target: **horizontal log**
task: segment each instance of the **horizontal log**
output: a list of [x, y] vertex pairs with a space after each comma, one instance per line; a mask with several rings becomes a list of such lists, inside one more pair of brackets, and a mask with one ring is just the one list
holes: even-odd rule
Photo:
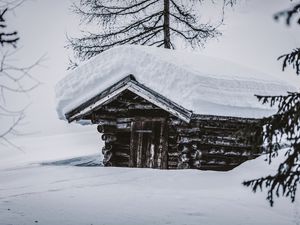
[[247, 147], [231, 146], [217, 145], [205, 144], [197, 143], [198, 149], [199, 150], [203, 153], [204, 152], [220, 153], [223, 154], [227, 152], [238, 152], [242, 154], [248, 155], [249, 153], [252, 154], [260, 154], [260, 150], [258, 149], [254, 149], [251, 147]]
[[180, 127], [176, 129], [178, 133], [183, 134], [192, 134], [197, 133], [201, 131], [203, 131], [198, 127]]
[[116, 125], [111, 125], [99, 124], [97, 127], [97, 131], [100, 133], [111, 133], [116, 131]]
[[177, 168], [178, 164], [178, 162], [176, 161], [168, 161], [168, 167], [171, 168], [169, 167], [176, 168]]
[[162, 109], [152, 104], [132, 104], [128, 106], [128, 109], [138, 109], [147, 110], [158, 109]]
[[130, 145], [128, 144], [123, 144], [119, 142], [115, 142], [113, 145], [113, 151], [117, 151], [124, 152], [128, 153], [130, 150]]
[[108, 143], [113, 142], [115, 144], [119, 144], [123, 145], [126, 144], [128, 145], [130, 141], [130, 135], [132, 135], [128, 132], [115, 132], [113, 133], [104, 133], [101, 137], [102, 140]]
[[178, 145], [177, 143], [169, 143], [168, 148], [172, 151], [177, 151]]
[[130, 158], [119, 155], [116, 155], [114, 152], [114, 154], [110, 161], [114, 164], [125, 163], [129, 163], [129, 159]]
[[104, 112], [127, 112], [131, 110], [160, 110], [162, 109], [154, 105], [150, 104], [128, 104], [128, 106], [108, 106], [102, 107], [101, 111]]
[[201, 164], [200, 168], [197, 169], [203, 170], [207, 170], [222, 171], [228, 171], [239, 165], [240, 164], [234, 165], [211, 165]]
[[179, 162], [177, 166], [178, 169], [186, 169], [190, 168], [190, 167], [189, 163], [183, 162]]
[[215, 145], [223, 146], [238, 147], [247, 147], [251, 148], [252, 146], [248, 144], [244, 143], [232, 143], [220, 140], [207, 140], [200, 138], [188, 138], [184, 137], [186, 138], [181, 138], [178, 142], [178, 144], [187, 144], [198, 143], [202, 145], [204, 144]]
[[101, 139], [107, 143], [113, 142], [117, 140], [117, 137], [113, 134], [103, 134], [101, 137]]
[[131, 123], [127, 123], [127, 122], [122, 123], [120, 122], [119, 124], [119, 121], [116, 125], [117, 130], [123, 130], [121, 131], [126, 130], [130, 131], [131, 127]]
[[117, 151], [113, 153], [115, 154], [113, 155], [123, 157], [127, 159], [131, 158], [130, 157], [130, 155], [129, 154], [124, 152]]
[[168, 162], [171, 162], [178, 163], [179, 159], [178, 157], [169, 157], [168, 160]]
[[111, 143], [105, 143], [104, 148], [107, 150], [112, 150], [113, 146]]
[[118, 118], [116, 119], [117, 123], [129, 123], [129, 124], [135, 119], [133, 118], [128, 117], [124, 117], [122, 118]]
[[236, 136], [232, 135], [226, 136], [221, 136], [209, 134], [205, 135], [190, 135], [180, 134], [179, 137], [179, 142], [180, 140], [185, 138], [190, 139], [195, 139], [212, 140], [224, 141], [231, 142], [238, 142], [239, 140]]
[[181, 154], [180, 153], [176, 152], [168, 152], [168, 157], [177, 157]]
[[115, 115], [109, 114], [103, 114], [96, 112], [92, 114], [94, 114], [94, 116], [95, 122], [99, 124], [100, 123], [106, 123], [108, 121], [112, 122], [110, 123], [115, 123], [116, 119]]
[[156, 117], [167, 117], [168, 115], [168, 113], [167, 112], [160, 109], [142, 110], [144, 109], [130, 109], [132, 110], [124, 109], [118, 109], [110, 111], [102, 109], [99, 112], [99, 114], [106, 115], [104, 114], [109, 114], [113, 116], [114, 118], [123, 117], [149, 117], [147, 118]]
[[210, 156], [212, 157], [205, 156], [204, 158], [203, 156], [201, 160], [202, 164], [208, 164], [227, 165], [238, 165], [248, 160], [249, 158], [231, 157], [226, 157], [218, 156], [220, 157], [214, 156]]
[[260, 120], [258, 119], [251, 118], [235, 117], [225, 116], [207, 115], [193, 114], [192, 118], [192, 122], [193, 120], [210, 121], [212, 120], [217, 121], [231, 121], [243, 123], [256, 123]]
[[169, 142], [169, 146], [168, 144], [169, 149], [173, 149], [177, 150], [178, 146], [178, 144], [176, 143], [172, 143], [170, 144]]
[[170, 126], [176, 127], [174, 128], [178, 129], [183, 132], [190, 129], [195, 128], [206, 129], [204, 128], [211, 129], [218, 129], [216, 128], [223, 129], [236, 130], [250, 126], [253, 126], [253, 124], [246, 122], [239, 122], [227, 120], [220, 121], [216, 120], [191, 120], [189, 124], [186, 124], [178, 123]]

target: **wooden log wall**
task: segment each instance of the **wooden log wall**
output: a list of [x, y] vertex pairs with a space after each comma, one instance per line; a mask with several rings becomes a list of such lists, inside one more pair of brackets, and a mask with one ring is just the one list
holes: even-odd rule
[[[259, 156], [261, 152], [259, 147], [254, 147], [252, 143], [247, 138], [239, 137], [238, 132], [249, 127], [257, 124], [258, 120], [232, 117], [213, 116], [205, 115], [194, 115], [189, 124], [187, 124], [174, 117], [169, 117], [169, 129], [173, 130], [173, 134], [177, 135], [176, 139], [173, 143], [173, 146], [169, 146], [169, 151], [178, 157], [178, 161], [177, 168], [181, 169], [190, 168], [194, 168], [206, 170], [228, 170], [233, 168], [245, 161]], [[177, 145], [177, 154], [175, 154], [176, 147]], [[175, 164], [173, 161], [171, 164]]]
[[84, 119], [90, 119], [94, 123], [98, 124], [97, 129], [101, 136], [101, 138], [105, 143], [105, 144], [102, 150], [104, 157], [103, 162], [105, 166], [119, 166], [126, 167], [130, 166], [130, 148], [131, 130], [132, 122], [138, 117], [152, 118], [155, 117], [167, 118], [168, 114], [156, 106], [131, 92], [127, 91], [114, 100]]
[[194, 115], [188, 124], [162, 110], [132, 93], [126, 92], [116, 99], [103, 107], [85, 119], [91, 119], [93, 123], [98, 123], [97, 128], [105, 144], [102, 150], [104, 157], [104, 166], [120, 166], [129, 167], [130, 151], [131, 125], [136, 117], [162, 117], [167, 118], [167, 122], [168, 138], [167, 136], [168, 151], [167, 156], [163, 157], [167, 160], [165, 167], [172, 169], [181, 169], [192, 168], [208, 170], [227, 170], [231, 169], [245, 161], [257, 157], [260, 153], [260, 148], [254, 148], [245, 138], [241, 138], [236, 135], [238, 131], [245, 128], [250, 125], [256, 124], [258, 120], [241, 118], [203, 115]]
[[104, 124], [108, 121], [101, 121], [97, 127], [97, 129], [101, 135], [101, 139], [105, 142], [102, 152], [104, 156], [103, 164], [106, 166], [120, 166], [127, 167], [129, 166], [130, 148], [130, 122], [125, 122], [116, 120], [113, 126], [110, 120], [110, 124]]

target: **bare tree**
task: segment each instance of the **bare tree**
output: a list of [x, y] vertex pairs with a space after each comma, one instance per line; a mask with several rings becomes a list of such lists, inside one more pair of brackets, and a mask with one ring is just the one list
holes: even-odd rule
[[222, 14], [219, 22], [215, 25], [207, 23], [201, 23], [199, 13], [197, 9], [203, 0], [126, 0], [121, 1], [117, 0], [81, 0], [79, 4], [74, 4], [73, 9], [82, 19], [86, 24], [93, 24], [100, 25], [100, 29], [96, 32], [84, 32], [84, 36], [80, 38], [69, 38], [70, 44], [74, 51], [76, 56], [83, 60], [87, 59], [104, 51], [114, 46], [126, 44], [136, 44], [163, 47], [166, 48], [175, 48], [175, 40], [179, 39], [192, 47], [202, 46], [208, 39], [216, 37], [221, 34], [217, 29], [223, 22], [225, 6], [234, 4], [236, 0], [223, 0]]
[[[0, 143], [6, 143], [15, 146], [9, 139], [8, 136], [18, 134], [17, 127], [24, 117], [24, 111], [27, 106], [19, 107], [15, 104], [12, 104], [7, 97], [13, 95], [17, 96], [26, 94], [35, 88], [39, 85], [39, 81], [34, 78], [31, 74], [32, 69], [39, 63], [39, 61], [29, 66], [22, 67], [15, 65], [14, 56], [16, 54], [17, 42], [19, 41], [19, 37], [17, 31], [10, 31], [7, 27], [7, 22], [5, 18], [6, 14], [22, 3], [22, 0], [18, 0], [6, 1], [2, 0], [0, 3], [0, 64], [0, 119], [3, 121], [0, 130]], [[14, 105], [14, 109], [10, 108]]]
[[[261, 126], [266, 127], [261, 131], [259, 133], [267, 144], [266, 148], [268, 153], [268, 162], [271, 163], [273, 158], [278, 156], [278, 150], [282, 149], [283, 139], [288, 146], [285, 159], [279, 166], [276, 174], [243, 182], [245, 186], [251, 186], [254, 192], [258, 190], [266, 189], [268, 192], [267, 199], [270, 203], [272, 207], [274, 203], [274, 196], [280, 197], [281, 196], [290, 197], [293, 203], [295, 199], [297, 188], [300, 181], [300, 92], [293, 92], [283, 96], [257, 96], [260, 101], [264, 104], [269, 104], [272, 106], [277, 106], [278, 110], [276, 114], [261, 121]], [[283, 60], [283, 70], [290, 66], [294, 69], [297, 75], [300, 75], [300, 48], [296, 48], [291, 52], [283, 55], [278, 58], [279, 60]], [[300, 24], [300, 2], [299, 2], [290, 8], [276, 13], [274, 17], [276, 21], [281, 18], [285, 18], [285, 23], [289, 26], [294, 19]]]

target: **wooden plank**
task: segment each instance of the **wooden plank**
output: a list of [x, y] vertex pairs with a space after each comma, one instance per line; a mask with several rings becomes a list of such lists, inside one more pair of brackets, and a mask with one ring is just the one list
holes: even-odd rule
[[162, 147], [161, 156], [161, 161], [162, 159], [161, 165], [161, 169], [168, 169], [168, 132], [166, 124], [166, 122], [165, 120], [161, 122], [161, 132], [160, 139], [161, 139], [160, 143]]
[[142, 129], [141, 130], [137, 130], [134, 132], [139, 133], [152, 133], [152, 130], [148, 130]]
[[131, 124], [131, 130], [130, 147], [130, 154], [129, 167], [136, 167], [136, 148], [138, 140], [135, 135], [135, 134], [134, 130], [135, 132], [137, 125], [138, 125], [136, 121], [132, 121]]
[[134, 135], [138, 136], [137, 137], [137, 145], [136, 154], [137, 160], [136, 164], [138, 168], [142, 168], [143, 167], [142, 162], [143, 146], [143, 138], [144, 134], [142, 133], [138, 133]]

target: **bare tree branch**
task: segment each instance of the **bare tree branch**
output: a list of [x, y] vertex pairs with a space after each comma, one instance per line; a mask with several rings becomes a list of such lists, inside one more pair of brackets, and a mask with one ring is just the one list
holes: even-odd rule
[[223, 0], [222, 11], [223, 14], [220, 22], [215, 25], [202, 22], [197, 14], [200, 14], [195, 9], [197, 4], [201, 4], [202, 0], [189, 0], [185, 1], [175, 0], [126, 0], [122, 1], [114, 0], [82, 0], [77, 4], [73, 4], [73, 11], [81, 16], [83, 22], [90, 24], [100, 25], [101, 29], [96, 33], [84, 32], [83, 37], [77, 38], [68, 38], [69, 43], [68, 47], [73, 49], [76, 57], [82, 60], [88, 59], [110, 48], [118, 45], [129, 44], [153, 45], [158, 47], [163, 46], [166, 48], [175, 48], [174, 44], [178, 39], [193, 47], [201, 46], [209, 39], [222, 35], [217, 29], [223, 22], [225, 7], [234, 5], [235, 0]]
[[5, 143], [18, 149], [21, 149], [9, 140], [9, 136], [18, 134], [20, 133], [16, 130], [25, 116], [25, 109], [28, 107], [15, 105], [14, 107], [19, 109], [11, 109], [12, 105], [10, 98], [12, 95], [16, 97], [26, 94], [36, 88], [40, 83], [37, 79], [32, 76], [32, 70], [41, 63], [44, 57], [42, 57], [34, 63], [28, 66], [18, 66], [11, 62], [16, 53], [16, 49], [19, 38], [17, 31], [10, 32], [6, 32], [7, 26], [5, 18], [6, 13], [14, 9], [24, 2], [24, 0], [1, 0], [0, 3], [0, 70], [0, 118], [2, 121], [0, 129], [0, 143]]

